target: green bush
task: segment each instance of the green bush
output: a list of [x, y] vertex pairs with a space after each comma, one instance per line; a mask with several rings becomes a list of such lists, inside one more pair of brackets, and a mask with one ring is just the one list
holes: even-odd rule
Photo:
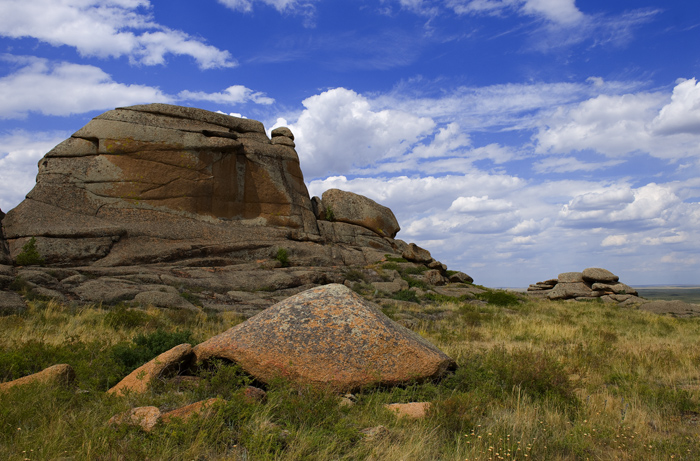
[[325, 220], [331, 222], [337, 221], [336, 220], [333, 209], [329, 206], [326, 206], [324, 212]]
[[178, 345], [185, 343], [190, 343], [192, 339], [192, 334], [189, 330], [181, 331], [169, 332], [159, 329], [152, 333], [148, 334], [140, 334], [134, 337], [131, 342], [125, 342], [119, 343], [112, 347], [111, 352], [111, 356], [118, 364], [122, 365], [126, 373], [130, 372], [164, 352], [169, 350]]
[[392, 295], [392, 299], [417, 303], [421, 303], [415, 292], [411, 290], [400, 290]]
[[288, 253], [287, 249], [283, 248], [279, 248], [276, 255], [276, 260], [280, 262], [282, 266], [283, 267], [287, 267], [290, 265]]
[[520, 303], [519, 299], [516, 294], [511, 293], [501, 290], [490, 290], [476, 295], [477, 299], [483, 300], [490, 304], [504, 307], [516, 305]]
[[21, 252], [17, 255], [16, 259], [16, 263], [21, 266], [36, 265], [42, 265], [46, 262], [41, 256], [38, 251], [36, 247], [36, 241], [35, 237], [31, 237], [29, 241], [23, 245]]

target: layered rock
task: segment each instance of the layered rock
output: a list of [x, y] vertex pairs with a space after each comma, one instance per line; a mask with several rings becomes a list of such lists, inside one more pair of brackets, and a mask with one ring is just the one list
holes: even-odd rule
[[[357, 225], [370, 230], [381, 236], [394, 238], [400, 229], [398, 222], [390, 209], [377, 203], [370, 199], [361, 195], [336, 189], [329, 189], [322, 194], [322, 198], [314, 200], [317, 209], [316, 216], [321, 216], [327, 220], [347, 223]], [[322, 214], [317, 210], [323, 210]]]
[[309, 290], [280, 302], [252, 318], [198, 345], [194, 349], [198, 362], [219, 358], [235, 361], [247, 372], [264, 382], [281, 376], [299, 383], [328, 386], [339, 391], [350, 390], [373, 384], [395, 385], [417, 379], [427, 379], [439, 377], [455, 366], [454, 361], [420, 336], [390, 320], [374, 305], [365, 300], [343, 285], [333, 284]]
[[5, 239], [3, 225], [2, 226], [3, 219], [5, 216], [5, 212], [4, 214], [0, 208], [0, 264], [12, 264], [12, 261], [10, 257], [9, 248], [7, 244]]
[[[269, 141], [261, 123], [202, 110], [161, 104], [116, 108], [97, 117], [47, 154], [40, 162], [36, 186], [18, 207], [10, 211], [4, 223], [11, 254], [15, 257], [29, 236], [37, 237], [37, 247], [48, 263], [102, 262], [105, 266], [178, 259], [206, 254], [233, 252], [252, 243], [283, 238], [292, 228], [304, 234], [319, 235], [296, 152], [292, 146]], [[241, 225], [249, 227], [248, 232], [240, 230]]]
[[559, 274], [558, 278], [536, 283], [528, 287], [529, 293], [546, 297], [555, 300], [601, 298], [605, 301], [612, 302], [625, 302], [629, 304], [643, 301], [637, 297], [637, 291], [628, 285], [619, 282], [619, 277], [606, 269], [598, 268], [588, 268], [581, 272], [568, 272]]
[[57, 364], [49, 367], [37, 373], [25, 376], [9, 382], [0, 383], [0, 392], [5, 392], [15, 387], [35, 384], [52, 385], [66, 385], [72, 383], [75, 378], [75, 373], [72, 367], [67, 364]]
[[141, 394], [147, 391], [154, 381], [159, 378], [168, 373], [175, 373], [180, 371], [187, 366], [192, 354], [192, 347], [188, 344], [181, 344], [161, 354], [132, 372], [116, 385], [107, 391], [109, 394], [122, 395], [129, 393]]

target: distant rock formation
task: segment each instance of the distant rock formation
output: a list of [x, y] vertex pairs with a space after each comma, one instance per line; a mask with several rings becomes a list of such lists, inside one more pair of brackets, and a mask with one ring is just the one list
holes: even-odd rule
[[625, 305], [638, 304], [644, 301], [638, 297], [638, 292], [630, 286], [619, 282], [619, 277], [606, 269], [598, 268], [588, 268], [581, 272], [570, 272], [559, 274], [558, 278], [545, 281], [530, 285], [527, 291], [531, 294], [539, 295], [554, 300], [601, 298], [605, 302], [617, 302]]
[[[393, 259], [428, 268], [414, 273], [431, 286], [472, 281], [468, 275], [451, 273], [426, 250], [395, 238], [400, 226], [391, 210], [363, 196], [334, 189], [311, 199], [305, 186], [292, 131], [285, 127], [275, 128], [268, 139], [262, 123], [198, 109], [159, 104], [118, 108], [101, 114], [45, 155], [40, 162], [36, 185], [24, 201], [2, 218], [4, 239], [0, 238], [0, 289], [19, 277], [24, 287], [45, 298], [86, 303], [132, 301], [147, 305], [184, 309], [236, 310], [247, 317], [289, 296], [318, 285], [347, 282], [351, 268], [360, 270]], [[397, 271], [365, 276], [375, 289], [392, 293], [409, 288]], [[10, 267], [31, 239], [44, 266]]]

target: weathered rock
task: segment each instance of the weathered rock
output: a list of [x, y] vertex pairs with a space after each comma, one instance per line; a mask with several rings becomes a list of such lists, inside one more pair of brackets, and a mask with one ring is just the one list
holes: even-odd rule
[[466, 274], [462, 272], [458, 271], [449, 275], [448, 280], [452, 283], [463, 283], [472, 284], [474, 281], [472, 277], [467, 274]]
[[627, 294], [637, 296], [638, 294], [637, 290], [623, 283], [616, 283], [594, 283], [592, 286], [593, 290], [600, 291], [607, 293], [622, 294]]
[[287, 127], [280, 127], [273, 129], [271, 132], [271, 136], [272, 138], [281, 137], [286, 137], [292, 140], [292, 141], [295, 139], [293, 134], [291, 130]]
[[431, 262], [433, 259], [428, 250], [426, 250], [411, 242], [402, 253], [402, 257], [410, 261], [423, 264]]
[[194, 352], [199, 362], [215, 358], [223, 358], [237, 362], [247, 372], [264, 382], [282, 376], [299, 383], [328, 386], [339, 391], [356, 389], [371, 384], [397, 384], [413, 380], [439, 377], [455, 366], [454, 361], [420, 336], [393, 322], [376, 307], [342, 285], [334, 284], [312, 289], [282, 301], [252, 318], [196, 346]]
[[180, 408], [161, 414], [160, 419], [165, 425], [175, 419], [179, 419], [185, 421], [196, 416], [202, 418], [206, 418], [210, 416], [213, 410], [214, 405], [220, 402], [224, 402], [224, 400], [220, 398], [212, 398], [205, 400], [196, 402]]
[[406, 290], [409, 288], [409, 284], [404, 280], [399, 279], [389, 282], [373, 282], [372, 285], [375, 289], [385, 293], [392, 294], [396, 293], [402, 290]]
[[595, 295], [593, 290], [589, 286], [582, 282], [572, 282], [568, 283], [560, 282], [547, 294], [548, 298], [553, 300], [577, 298], [582, 297], [594, 297]]
[[369, 198], [350, 192], [343, 191], [336, 189], [329, 189], [322, 194], [322, 201], [327, 211], [331, 209], [334, 220], [341, 222], [358, 225], [377, 233], [379, 235], [394, 238], [400, 229], [399, 225], [392, 211], [388, 208], [378, 204]]
[[389, 431], [383, 424], [378, 426], [365, 428], [359, 431], [361, 435], [365, 437], [366, 440], [371, 441], [380, 439], [389, 435]]
[[440, 271], [436, 270], [427, 270], [422, 275], [422, 279], [430, 285], [439, 286], [445, 284], [447, 279], [442, 275]]
[[12, 264], [12, 261], [10, 257], [9, 248], [5, 240], [4, 232], [2, 224], [3, 219], [5, 216], [5, 212], [4, 214], [0, 208], [0, 264]]
[[138, 368], [131, 373], [116, 385], [106, 392], [110, 394], [123, 395], [129, 392], [140, 394], [146, 392], [153, 381], [168, 373], [185, 368], [192, 354], [192, 347], [188, 344], [181, 344], [161, 354], [152, 360]]
[[614, 274], [606, 269], [598, 268], [586, 268], [582, 273], [583, 280], [593, 283], [596, 282], [619, 282], [619, 277]]
[[300, 229], [308, 233], [318, 233], [297, 155], [292, 147], [271, 143], [259, 122], [222, 115], [203, 110], [156, 104], [115, 109], [97, 117], [40, 160], [36, 186], [19, 206], [12, 210], [3, 221], [12, 256], [16, 256], [22, 239], [33, 236], [37, 237], [37, 247], [48, 263], [90, 262], [101, 259], [140, 238], [139, 246], [143, 248], [143, 239], [164, 240], [177, 248], [159, 248], [160, 257], [186, 256], [199, 246], [209, 248], [242, 239], [231, 239], [232, 220], [239, 225], [264, 225]]
[[396, 416], [400, 418], [419, 419], [425, 418], [431, 405], [430, 402], [414, 402], [402, 404], [398, 403], [394, 404], [387, 404], [383, 406], [397, 415]]
[[49, 385], [64, 385], [72, 383], [75, 378], [75, 373], [72, 367], [67, 364], [59, 364], [47, 368], [37, 373], [4, 383], [0, 383], [0, 392], [6, 391], [14, 387], [38, 383]]
[[582, 273], [578, 272], [565, 272], [567, 273], [562, 273], [558, 275], [558, 283], [575, 283], [584, 282]]
[[262, 402], [266, 397], [266, 392], [262, 389], [252, 386], [247, 386], [243, 391], [243, 398], [250, 403]]
[[151, 406], [133, 408], [126, 412], [118, 414], [112, 417], [108, 422], [109, 425], [118, 426], [126, 425], [139, 427], [146, 432], [150, 432], [159, 422], [161, 418], [161, 412], [157, 407]]
[[0, 315], [7, 315], [20, 314], [26, 311], [27, 306], [23, 298], [18, 294], [14, 292], [8, 291], [0, 291]]

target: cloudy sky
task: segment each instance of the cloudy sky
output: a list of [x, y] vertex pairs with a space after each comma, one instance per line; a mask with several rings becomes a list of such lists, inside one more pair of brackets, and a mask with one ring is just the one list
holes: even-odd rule
[[607, 267], [629, 284], [700, 284], [700, 3], [686, 0], [344, 0], [0, 0], [0, 208], [5, 212], [17, 205], [34, 185], [37, 161], [51, 148], [103, 111], [130, 104], [165, 102], [242, 115], [262, 121], [268, 129], [285, 124], [293, 130], [307, 185], [313, 196], [333, 187], [360, 193], [392, 208], [403, 228], [397, 237], [423, 246], [452, 269], [463, 270], [484, 286], [522, 286], [588, 267]]

